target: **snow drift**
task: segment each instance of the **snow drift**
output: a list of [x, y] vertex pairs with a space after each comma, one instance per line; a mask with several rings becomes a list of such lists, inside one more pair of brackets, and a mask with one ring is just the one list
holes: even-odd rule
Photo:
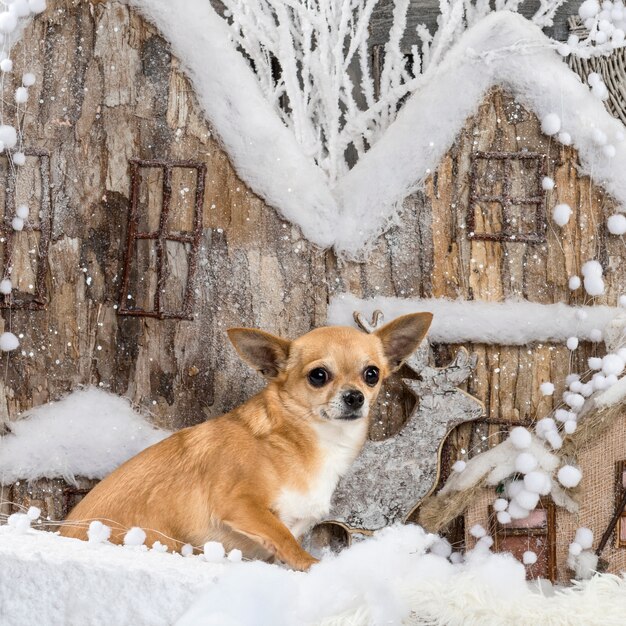
[[0, 484], [9, 484], [19, 480], [61, 477], [72, 483], [76, 476], [94, 479], [101, 479], [137, 453], [169, 436], [171, 432], [153, 427], [147, 420], [133, 409], [128, 400], [96, 388], [92, 387], [72, 393], [61, 400], [37, 407], [27, 412], [23, 419], [10, 423], [11, 433], [0, 438]]

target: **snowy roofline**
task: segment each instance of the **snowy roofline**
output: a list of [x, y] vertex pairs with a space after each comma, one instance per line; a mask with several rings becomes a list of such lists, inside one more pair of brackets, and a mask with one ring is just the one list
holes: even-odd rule
[[226, 23], [207, 2], [196, 0], [125, 0], [163, 33], [193, 84], [201, 106], [243, 181], [286, 219], [299, 226], [307, 239], [322, 247], [334, 246], [339, 253], [357, 257], [386, 227], [397, 214], [404, 198], [420, 187], [451, 146], [468, 118], [475, 113], [489, 88], [499, 85], [513, 94], [519, 102], [541, 117], [556, 111], [580, 154], [582, 170], [610, 192], [622, 207], [626, 207], [626, 180], [620, 173], [626, 166], [626, 143], [617, 144], [617, 155], [609, 159], [593, 141], [592, 130], [600, 127], [610, 139], [622, 128], [552, 48], [552, 43], [541, 30], [520, 15], [504, 11], [491, 14], [465, 33], [439, 66], [424, 75], [421, 87], [413, 94], [383, 137], [331, 191], [322, 173], [265, 101], [251, 70], [232, 44]]
[[[328, 324], [353, 325], [353, 312], [357, 311], [370, 318], [375, 310], [381, 310], [387, 321], [404, 314], [429, 310], [435, 315], [428, 336], [431, 342], [460, 343], [469, 342], [506, 345], [525, 345], [532, 342], [565, 342], [571, 335], [588, 341], [592, 329], [603, 329], [622, 309], [606, 306], [594, 306], [574, 307], [562, 303], [544, 304], [515, 300], [500, 302], [453, 300], [443, 298], [421, 299], [380, 297], [365, 300], [348, 293], [332, 296], [327, 315]], [[587, 315], [584, 320], [579, 320], [576, 314], [583, 310]]]

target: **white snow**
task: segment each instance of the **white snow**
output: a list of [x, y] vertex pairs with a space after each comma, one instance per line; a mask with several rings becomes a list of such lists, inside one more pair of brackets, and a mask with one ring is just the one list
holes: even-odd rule
[[[562, 303], [546, 305], [520, 300], [497, 302], [438, 299], [417, 299], [385, 297], [381, 296], [369, 299], [361, 299], [351, 294], [344, 293], [331, 297], [327, 315], [329, 324], [354, 325], [353, 312], [358, 311], [370, 319], [374, 311], [381, 309], [387, 322], [401, 315], [427, 310], [435, 315], [427, 337], [433, 342], [454, 343], [470, 342], [509, 345], [524, 345], [535, 342], [564, 342], [574, 334], [581, 340], [588, 340], [592, 329], [603, 328], [622, 310], [617, 307], [603, 306], [573, 307]], [[575, 314], [582, 309], [588, 314], [586, 319], [580, 321]]]
[[61, 400], [37, 407], [27, 412], [22, 419], [9, 423], [12, 432], [0, 438], [0, 484], [9, 484], [19, 480], [33, 480], [44, 477], [62, 477], [71, 482], [77, 476], [100, 479], [143, 449], [167, 437], [171, 433], [153, 427], [139, 414], [133, 410], [128, 400], [92, 387], [74, 392]]
[[559, 617], [564, 625], [569, 619], [591, 626], [620, 623], [626, 598], [626, 582], [614, 576], [600, 576], [569, 589], [555, 589], [553, 594], [541, 593], [535, 585], [526, 582], [524, 566], [508, 554], [492, 554], [485, 543], [466, 555], [465, 561], [454, 564], [444, 557], [428, 551], [437, 539], [413, 525], [388, 528], [334, 556], [327, 556], [306, 575], [262, 562], [237, 562], [207, 563], [202, 556], [187, 557], [152, 550], [82, 542], [32, 530], [20, 534], [5, 526], [0, 527], [0, 601], [4, 623], [13, 626], [36, 623], [52, 626], [75, 624], [134, 626], [140, 624], [190, 626], [292, 626], [298, 624], [345, 626], [412, 623], [411, 612], [426, 623], [460, 626], [465, 624], [546, 623]]

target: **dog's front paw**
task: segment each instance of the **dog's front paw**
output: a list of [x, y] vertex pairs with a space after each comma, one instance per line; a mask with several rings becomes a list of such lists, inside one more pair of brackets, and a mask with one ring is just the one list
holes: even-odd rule
[[305, 553], [302, 557], [298, 558], [295, 562], [291, 563], [291, 567], [296, 570], [305, 572], [309, 570], [312, 565], [319, 563], [319, 560], [315, 558], [310, 555]]

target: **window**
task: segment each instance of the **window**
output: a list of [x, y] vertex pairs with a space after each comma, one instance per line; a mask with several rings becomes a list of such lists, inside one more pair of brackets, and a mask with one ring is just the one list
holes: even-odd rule
[[547, 158], [545, 154], [526, 152], [475, 152], [472, 156], [470, 171], [470, 191], [466, 227], [468, 239], [499, 241], [512, 241], [538, 243], [545, 241], [546, 224], [545, 205], [545, 192], [542, 186], [542, 179], [547, 173]]
[[[50, 160], [48, 152], [35, 149], [25, 150], [26, 163], [18, 168], [12, 165], [6, 156], [0, 158], [0, 209], [2, 217], [0, 221], [0, 278], [10, 278], [13, 284], [12, 294], [0, 295], [0, 308], [27, 309], [32, 310], [43, 309], [47, 301], [46, 294], [46, 273], [48, 265], [47, 259], [51, 232], [52, 215], [50, 195]], [[16, 207], [26, 204], [29, 208], [29, 214], [22, 231], [15, 231], [12, 226], [12, 221], [16, 216]]]
[[616, 532], [617, 540], [617, 546], [621, 548], [626, 548], [626, 507], [624, 506], [626, 501], [626, 459], [618, 463], [618, 468], [617, 476], [618, 476], [616, 493], [617, 493], [617, 505], [616, 515], [618, 515]]
[[494, 511], [489, 517], [494, 520], [493, 534], [495, 551], [500, 552], [510, 552], [521, 561], [525, 551], [533, 551], [537, 556], [537, 560], [534, 564], [525, 566], [528, 580], [540, 577], [554, 581], [556, 576], [555, 531], [555, 512], [552, 501], [542, 499], [539, 505], [527, 518], [520, 520], [513, 520], [508, 524], [501, 524], [497, 521]]
[[187, 161], [167, 161], [132, 159], [130, 163], [131, 175], [130, 205], [126, 251], [118, 313], [122, 315], [146, 316], [161, 319], [192, 319], [193, 283], [196, 269], [197, 255], [202, 233], [202, 211], [206, 170], [206, 164]]

